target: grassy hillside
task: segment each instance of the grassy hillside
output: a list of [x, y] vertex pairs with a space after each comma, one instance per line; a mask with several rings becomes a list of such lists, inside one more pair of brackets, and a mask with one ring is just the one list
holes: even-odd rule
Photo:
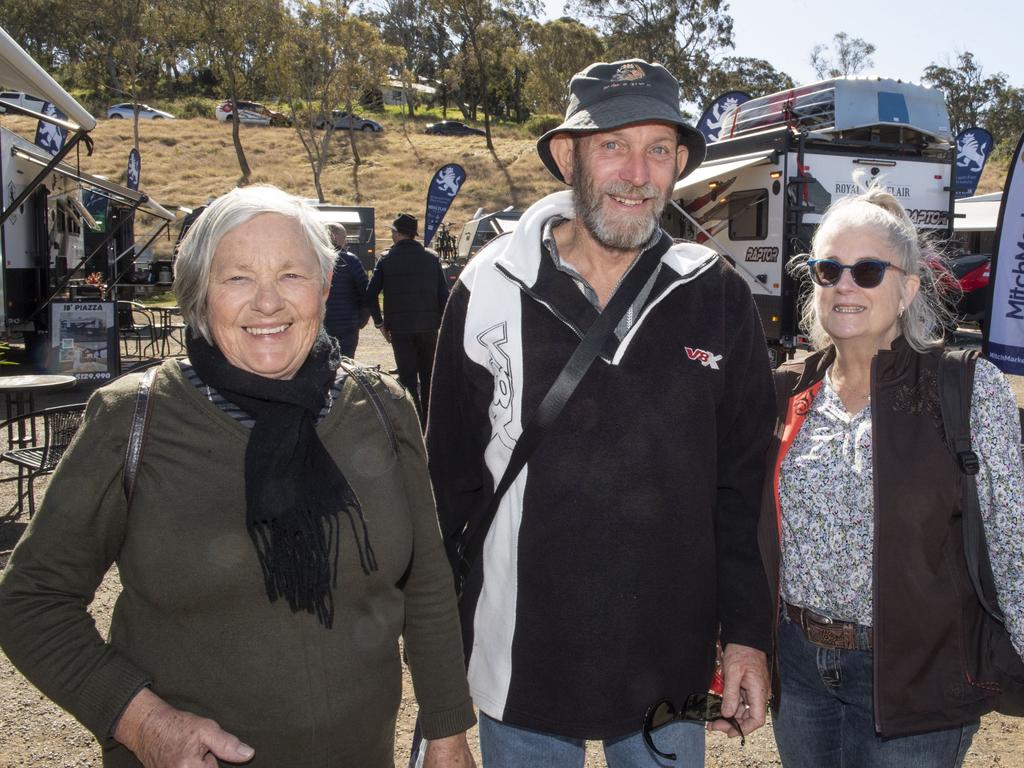
[[[446, 219], [459, 230], [480, 206], [491, 212], [510, 205], [522, 207], [561, 186], [546, 172], [535, 151], [535, 141], [519, 129], [499, 127], [495, 133], [496, 154], [489, 153], [483, 137], [441, 137], [422, 134], [425, 122], [383, 117], [385, 131], [380, 134], [354, 134], [362, 164], [354, 166], [347, 132], [336, 132], [335, 156], [321, 178], [328, 203], [375, 205], [379, 237], [387, 236], [386, 225], [402, 210], [423, 218], [428, 185], [435, 170], [448, 162], [459, 162], [467, 171], [467, 180]], [[141, 188], [164, 207], [194, 207], [236, 186], [240, 177], [229, 125], [211, 119], [197, 118], [171, 121], [140, 121], [142, 170]], [[271, 183], [303, 197], [316, 198], [312, 173], [295, 129], [243, 126], [240, 134], [256, 182]], [[92, 135], [96, 148], [89, 158], [82, 151], [81, 169], [123, 183], [133, 135], [130, 120], [100, 120]], [[8, 118], [3, 124], [25, 136], [33, 135], [35, 125]]]
[[[388, 246], [386, 226], [398, 212], [407, 211], [422, 218], [428, 183], [437, 168], [449, 162], [459, 162], [467, 170], [467, 180], [446, 219], [457, 233], [479, 207], [491, 212], [508, 206], [523, 207], [549, 192], [562, 187], [549, 176], [536, 154], [534, 141], [522, 128], [500, 126], [495, 129], [495, 154], [489, 152], [482, 137], [431, 137], [422, 133], [426, 120], [406, 121], [394, 116], [373, 116], [385, 125], [385, 133], [354, 135], [362, 163], [355, 167], [347, 133], [335, 133], [335, 156], [321, 178], [327, 202], [375, 206], [381, 247]], [[234, 187], [240, 179], [229, 125], [205, 117], [170, 121], [140, 121], [143, 190], [165, 207], [194, 207]], [[305, 152], [294, 129], [242, 126], [242, 140], [256, 182], [272, 183], [302, 197], [315, 198], [315, 190]], [[123, 183], [132, 134], [130, 120], [101, 120], [92, 134], [96, 147], [93, 156], [81, 156], [82, 170]], [[999, 191], [1005, 181], [1008, 160], [989, 161], [977, 192]], [[34, 124], [17, 118], [6, 118], [1, 123], [28, 137], [34, 134]], [[163, 240], [156, 247], [160, 254], [169, 252], [171, 241]]]
[[977, 188], [976, 194], [982, 194], [1002, 191], [1007, 175], [1009, 167], [1009, 158], [1001, 158], [991, 157], [986, 164]]

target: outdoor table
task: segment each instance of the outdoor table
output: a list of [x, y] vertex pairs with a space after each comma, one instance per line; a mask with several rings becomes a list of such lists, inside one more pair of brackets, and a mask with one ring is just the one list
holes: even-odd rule
[[[0, 377], [0, 388], [5, 398], [7, 420], [35, 411], [35, 402], [34, 397], [37, 392], [55, 392], [70, 389], [78, 383], [74, 376], [64, 375], [29, 374]], [[31, 433], [26, 437], [23, 421], [17, 421], [17, 431], [10, 420], [7, 426], [9, 447], [18, 447], [34, 443], [36, 439], [34, 420], [31, 426]]]
[[181, 309], [177, 306], [155, 306], [150, 308], [159, 313], [161, 330], [160, 337], [160, 357], [167, 357], [170, 352], [170, 340], [177, 341], [183, 351], [185, 346], [184, 331], [186, 326], [182, 321]]

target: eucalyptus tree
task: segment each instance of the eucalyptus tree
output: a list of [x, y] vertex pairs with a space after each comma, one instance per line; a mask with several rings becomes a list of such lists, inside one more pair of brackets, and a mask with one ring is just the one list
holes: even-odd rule
[[435, 5], [428, 0], [379, 0], [370, 11], [362, 15], [364, 19], [377, 27], [384, 43], [399, 47], [401, 52], [400, 77], [404, 84], [409, 115], [414, 115], [416, 102], [414, 84], [426, 79], [434, 88], [443, 89], [443, 72], [450, 67], [455, 52], [455, 48]]
[[699, 98], [701, 83], [716, 54], [733, 46], [732, 18], [728, 13], [727, 0], [569, 0], [568, 9], [577, 15], [594, 19], [604, 39], [610, 59], [640, 58], [665, 65], [679, 81], [683, 101], [695, 101]]
[[[288, 35], [287, 55], [279, 60], [289, 63], [279, 69], [279, 85], [289, 96], [293, 107], [294, 124], [310, 165], [318, 199], [322, 202], [326, 201], [321, 182], [322, 172], [331, 158], [334, 143], [340, 133], [350, 145], [353, 159], [353, 196], [358, 203], [358, 168], [361, 163], [356, 130], [343, 130], [336, 133], [331, 111], [342, 106], [350, 116], [364, 91], [379, 89], [387, 78], [390, 69], [399, 65], [402, 49], [384, 43], [377, 29], [366, 20], [349, 12], [347, 4], [341, 0], [303, 0], [296, 5], [296, 16]], [[294, 109], [296, 99], [306, 104], [301, 114]]]
[[829, 79], [856, 75], [874, 66], [871, 56], [877, 50], [874, 45], [860, 38], [851, 37], [846, 32], [839, 32], [833, 36], [832, 44], [815, 44], [810, 54], [809, 60], [819, 79]]
[[[228, 99], [235, 103], [256, 93], [262, 92], [279, 61], [286, 36], [288, 16], [282, 0], [177, 0], [178, 19], [191, 25], [196, 62], [208, 64], [222, 82]], [[241, 174], [241, 184], [248, 184], [252, 174], [241, 140], [238, 109], [231, 112], [232, 139]]]
[[535, 23], [529, 29], [526, 40], [530, 66], [526, 94], [535, 112], [564, 114], [569, 98], [567, 84], [571, 76], [593, 62], [603, 60], [606, 54], [604, 41], [593, 29], [572, 18], [564, 17], [543, 24]]
[[795, 83], [789, 75], [776, 69], [766, 60], [755, 58], [730, 56], [724, 58], [709, 69], [702, 85], [700, 104], [705, 105], [727, 91], [740, 90], [755, 98], [794, 87]]
[[508, 27], [508, 13], [523, 17], [539, 15], [539, 0], [430, 0], [433, 8], [443, 20], [465, 54], [464, 65], [474, 78], [480, 106], [483, 112], [487, 148], [493, 153], [494, 147], [491, 132], [491, 115], [488, 96], [491, 90], [491, 74], [500, 64], [501, 55], [507, 50], [504, 46], [495, 46], [494, 41], [500, 38], [502, 26]]
[[998, 94], [1007, 88], [1007, 79], [1004, 74], [986, 75], [972, 53], [966, 51], [959, 54], [955, 63], [938, 64], [934, 62], [925, 68], [922, 78], [923, 82], [941, 89], [945, 94], [951, 129], [954, 135], [967, 127], [984, 125], [989, 110], [995, 102]]

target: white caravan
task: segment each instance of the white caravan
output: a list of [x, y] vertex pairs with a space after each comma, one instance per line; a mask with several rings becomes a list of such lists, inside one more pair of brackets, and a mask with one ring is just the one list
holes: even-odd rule
[[[135, 256], [145, 250], [176, 216], [144, 194], [83, 172], [64, 160], [80, 149], [92, 150], [88, 134], [97, 121], [21, 49], [5, 31], [0, 28], [0, 91], [28, 92], [46, 100], [68, 117], [37, 113], [24, 104], [2, 101], [0, 116], [23, 115], [40, 121], [38, 131], [52, 135], [59, 130], [68, 132], [62, 146], [54, 155], [0, 124], [0, 253], [2, 260], [0, 287], [0, 335], [23, 333], [27, 346], [43, 342], [49, 333], [48, 307], [51, 301], [65, 296], [72, 278], [99, 271], [116, 294], [117, 285], [131, 273]], [[158, 223], [145, 246], [136, 247], [132, 222], [136, 209]]]
[[953, 217], [952, 167], [955, 151], [942, 92], [930, 88], [894, 80], [841, 78], [819, 82], [749, 101], [725, 114], [719, 141], [709, 144], [705, 163], [675, 186], [672, 205], [667, 208], [662, 225], [674, 236], [702, 242], [727, 257], [748, 282], [757, 304], [775, 365], [796, 349], [799, 340], [798, 317], [799, 282], [787, 273], [786, 266], [794, 256], [806, 252], [824, 210], [834, 201], [860, 192], [860, 184], [876, 178], [907, 208], [919, 228], [949, 234]]

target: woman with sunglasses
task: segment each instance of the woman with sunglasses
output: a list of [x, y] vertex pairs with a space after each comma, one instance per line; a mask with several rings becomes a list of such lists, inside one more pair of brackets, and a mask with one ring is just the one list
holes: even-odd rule
[[[803, 308], [803, 324], [817, 351], [805, 359], [785, 365], [776, 374], [780, 412], [767, 475], [761, 534], [762, 550], [780, 602], [776, 649], [774, 731], [784, 768], [867, 767], [951, 768], [961, 765], [981, 716], [993, 708], [993, 696], [972, 673], [974, 662], [965, 652], [967, 633], [981, 622], [981, 607], [968, 582], [959, 528], [960, 476], [943, 434], [936, 375], [943, 352], [935, 278], [910, 217], [893, 196], [876, 186], [837, 203], [826, 212], [813, 239], [811, 257], [798, 266], [814, 283]], [[978, 484], [981, 510], [1001, 606], [1016, 650], [1024, 653], [1024, 481], [1016, 403], [1008, 383], [992, 364], [978, 359], [971, 408], [972, 441], [981, 463]]]

